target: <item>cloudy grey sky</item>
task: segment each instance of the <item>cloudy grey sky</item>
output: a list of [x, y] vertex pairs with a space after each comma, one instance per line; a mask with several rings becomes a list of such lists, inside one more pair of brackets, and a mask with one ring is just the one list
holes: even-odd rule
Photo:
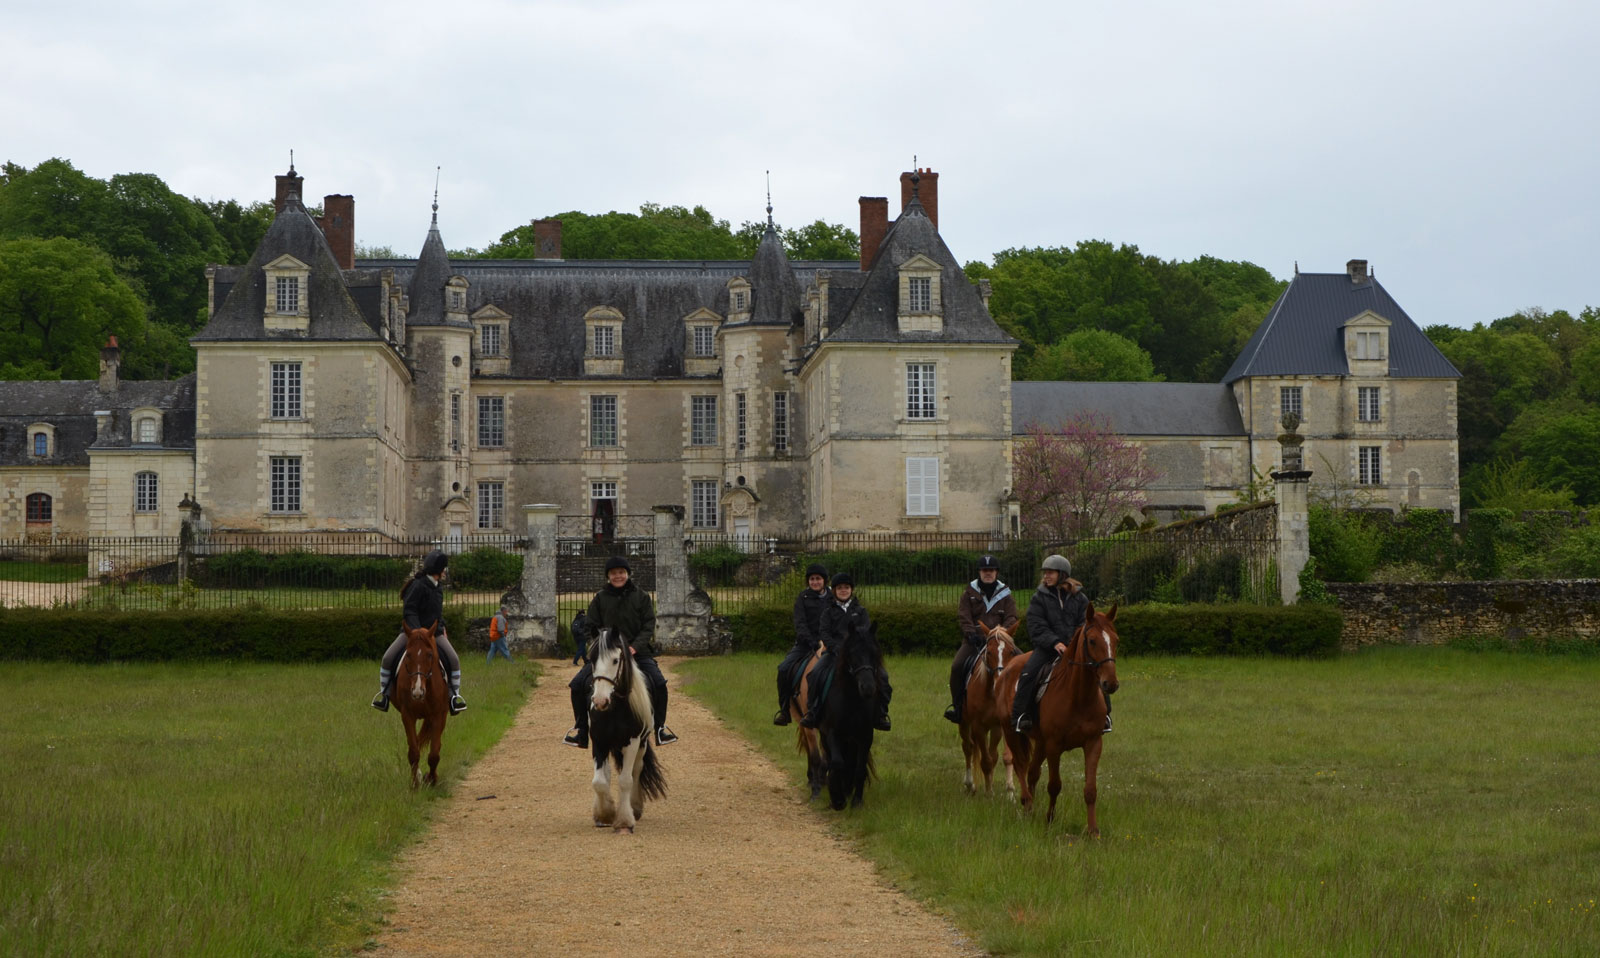
[[857, 227], [859, 195], [897, 195], [897, 174], [917, 158], [940, 172], [940, 230], [959, 259], [980, 259], [1007, 247], [1109, 239], [1177, 260], [1205, 254], [1255, 262], [1275, 273], [1342, 270], [1347, 258], [1363, 257], [1417, 322], [1465, 325], [1533, 306], [1574, 310], [1600, 302], [1600, 192], [1597, 182], [1595, 100], [1600, 87], [1600, 6], [1575, 0], [1296, 3], [1280, 0], [916, 3], [526, 2], [507, 0], [344, 2], [281, 5], [81, 0], [71, 4], [8, 4], [0, 49], [0, 157], [29, 166], [60, 155], [97, 178], [130, 171], [157, 173], [176, 191], [204, 198], [268, 199], [292, 148], [308, 194], [354, 193], [357, 241], [415, 255], [427, 229], [435, 166], [442, 166], [440, 225], [450, 247], [482, 246], [532, 217], [570, 209], [635, 211], [641, 203], [701, 204], [735, 224], [764, 215], [764, 171], [770, 169], [777, 219], [794, 225], [820, 218]]

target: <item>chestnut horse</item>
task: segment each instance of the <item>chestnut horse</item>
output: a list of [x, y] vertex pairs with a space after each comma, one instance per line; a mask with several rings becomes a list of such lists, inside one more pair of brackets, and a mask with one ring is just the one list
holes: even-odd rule
[[808, 707], [813, 686], [822, 680], [815, 670], [822, 654], [819, 648], [801, 666], [802, 675], [798, 689], [790, 700], [789, 707], [791, 718], [797, 729], [796, 750], [807, 754], [807, 778], [810, 789], [810, 799], [815, 800], [826, 785], [827, 775], [827, 761], [821, 747], [821, 737], [816, 730], [806, 728], [800, 722]]
[[442, 737], [448, 713], [447, 683], [439, 660], [435, 638], [439, 624], [437, 620], [431, 627], [406, 630], [406, 649], [397, 667], [393, 699], [406, 732], [413, 789], [419, 785], [418, 768], [422, 741], [426, 740], [430, 745], [427, 774], [423, 780], [431, 786], [436, 784]]
[[[979, 627], [987, 639], [967, 682], [965, 700], [959, 723], [959, 733], [964, 755], [964, 787], [969, 794], [975, 792], [974, 765], [978, 766], [983, 778], [986, 794], [993, 795], [992, 773], [999, 762], [1003, 732], [1009, 720], [1009, 707], [1001, 709], [998, 678], [1008, 661], [1022, 654], [1008, 633], [1000, 627], [991, 628], [980, 622]], [[1015, 791], [1012, 752], [1007, 748], [1004, 755], [1007, 791]]]
[[[1039, 720], [1027, 734], [1018, 734], [1008, 722], [1004, 735], [1019, 768], [1026, 766], [1026, 775], [1019, 775], [1021, 807], [1030, 811], [1042, 764], [1047, 760], [1050, 766], [1048, 823], [1052, 821], [1061, 784], [1059, 764], [1061, 754], [1074, 748], [1083, 748], [1085, 768], [1084, 798], [1087, 814], [1085, 834], [1093, 838], [1099, 835], [1096, 815], [1097, 771], [1107, 710], [1106, 695], [1118, 689], [1115, 659], [1118, 638], [1114, 625], [1117, 609], [1115, 603], [1109, 613], [1097, 613], [1092, 603], [1088, 607], [1084, 624], [1076, 631], [1056, 665], [1050, 683], [1038, 705]], [[1032, 653], [1010, 661], [1003, 672], [1001, 704], [1009, 716], [1023, 666]]]

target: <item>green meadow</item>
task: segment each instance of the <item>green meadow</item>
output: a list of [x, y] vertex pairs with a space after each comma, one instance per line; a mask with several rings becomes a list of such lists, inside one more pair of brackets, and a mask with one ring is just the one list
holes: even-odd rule
[[[1055, 824], [1022, 814], [1005, 795], [969, 797], [961, 790], [961, 757], [954, 727], [945, 721], [947, 660], [892, 658], [895, 730], [876, 739], [877, 779], [862, 809], [837, 814], [815, 805], [894, 881], [951, 918], [987, 950], [1007, 955], [1592, 955], [1600, 952], [1600, 696], [1600, 661], [1587, 657], [1395, 647], [1322, 661], [1141, 657], [1118, 662], [1122, 686], [1100, 768], [1100, 840], [1083, 840], [1082, 752], [1063, 756], [1064, 784]], [[688, 689], [788, 770], [799, 796], [804, 776], [792, 729], [771, 727], [777, 656], [741, 656], [687, 662]]]
[[501, 737], [527, 696], [537, 671], [524, 661], [485, 669], [479, 655], [464, 662], [472, 708], [449, 721], [440, 766], [441, 788], [411, 791], [404, 736], [395, 712], [380, 716], [366, 705], [376, 685], [376, 663], [350, 662], [296, 666], [231, 663], [98, 665], [7, 663], [8, 704], [0, 728], [0, 890], [0, 954], [39, 956], [121, 955], [296, 956], [359, 949], [378, 925], [395, 853], [426, 833], [433, 812], [470, 763]]

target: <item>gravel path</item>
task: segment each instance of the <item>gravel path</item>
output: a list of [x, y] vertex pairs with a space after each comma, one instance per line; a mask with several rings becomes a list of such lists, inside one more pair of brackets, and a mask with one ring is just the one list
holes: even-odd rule
[[808, 808], [783, 773], [694, 701], [678, 692], [673, 660], [660, 661], [674, 688], [669, 722], [682, 740], [660, 752], [669, 790], [666, 801], [647, 803], [635, 836], [617, 835], [592, 827], [589, 754], [558, 743], [571, 720], [566, 686], [575, 668], [548, 662], [538, 687], [502, 741], [471, 769], [429, 836], [403, 858], [388, 926], [378, 940], [379, 956], [462, 955], [851, 955], [969, 956], [980, 953], [958, 931], [888, 884], [828, 831], [825, 814]]

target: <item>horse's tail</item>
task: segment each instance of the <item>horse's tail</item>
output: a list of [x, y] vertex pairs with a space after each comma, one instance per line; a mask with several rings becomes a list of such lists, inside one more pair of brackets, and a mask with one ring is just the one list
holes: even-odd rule
[[636, 785], [647, 799], [657, 800], [666, 798], [667, 783], [655, 754], [655, 749], [648, 741], [648, 736], [640, 776]]

